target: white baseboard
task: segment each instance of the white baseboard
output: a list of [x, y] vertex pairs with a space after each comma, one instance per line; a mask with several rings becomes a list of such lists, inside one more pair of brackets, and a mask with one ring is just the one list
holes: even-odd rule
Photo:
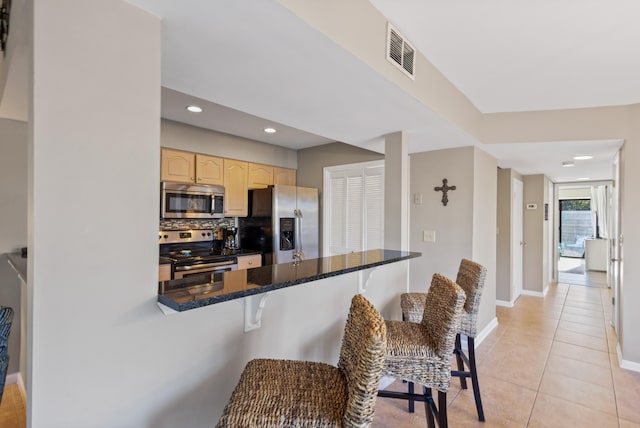
[[530, 291], [528, 290], [523, 290], [521, 294], [527, 296], [539, 297], [541, 298], [545, 297], [546, 291], [545, 289], [545, 292]]
[[618, 359], [618, 361], [621, 368], [626, 369], [631, 371], [640, 372], [640, 363], [624, 360], [622, 357], [622, 352], [619, 343], [618, 342], [616, 348]]
[[22, 382], [21, 377], [19, 371], [15, 373], [7, 374], [5, 382], [5, 384], [18, 384]]
[[511, 308], [514, 306], [515, 302], [511, 301], [497, 300], [495, 302], [496, 306], [506, 307]]
[[488, 324], [488, 325], [479, 332], [476, 336], [474, 341], [476, 348], [479, 344], [483, 343], [482, 342], [492, 331], [498, 327], [498, 321], [497, 317], [494, 317]]

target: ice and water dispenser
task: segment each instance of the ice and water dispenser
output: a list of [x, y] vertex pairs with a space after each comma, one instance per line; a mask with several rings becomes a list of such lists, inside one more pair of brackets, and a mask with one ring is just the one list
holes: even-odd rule
[[286, 217], [288, 218], [280, 218], [280, 251], [284, 251], [291, 250], [295, 249], [295, 218]]

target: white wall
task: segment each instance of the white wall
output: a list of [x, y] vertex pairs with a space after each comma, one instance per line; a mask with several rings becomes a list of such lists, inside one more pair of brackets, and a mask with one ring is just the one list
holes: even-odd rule
[[170, 339], [162, 333], [164, 319], [153, 305], [157, 294], [157, 255], [160, 106], [160, 21], [121, 0], [66, 0], [63, 8], [59, 2], [33, 1], [33, 70], [30, 76], [31, 112], [29, 155], [29, 328], [28, 426], [36, 427], [149, 427], [151, 413], [160, 411], [173, 374], [167, 359]]
[[[0, 254], [17, 251], [27, 245], [27, 218], [25, 214], [27, 210], [27, 123], [19, 121], [0, 119], [0, 198], [3, 202], [2, 207], [2, 220], [0, 224]], [[13, 307], [14, 313], [14, 318], [9, 339], [8, 351], [10, 358], [8, 374], [19, 372], [20, 352], [20, 319], [21, 313], [20, 306], [20, 281], [5, 257], [0, 256], [0, 305]]]

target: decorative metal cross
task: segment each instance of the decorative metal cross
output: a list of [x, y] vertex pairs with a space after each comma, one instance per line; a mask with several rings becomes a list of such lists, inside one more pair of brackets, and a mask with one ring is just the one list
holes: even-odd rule
[[439, 187], [434, 187], [435, 192], [436, 191], [442, 191], [443, 193], [442, 200], [441, 200], [444, 206], [446, 206], [448, 202], [448, 198], [447, 193], [449, 190], [454, 191], [452, 190], [456, 190], [456, 186], [449, 186], [447, 185], [448, 181], [445, 177], [442, 181], [443, 185]]

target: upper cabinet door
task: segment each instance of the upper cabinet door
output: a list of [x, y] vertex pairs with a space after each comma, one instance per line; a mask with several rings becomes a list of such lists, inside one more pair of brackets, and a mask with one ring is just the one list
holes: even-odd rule
[[296, 185], [296, 170], [292, 169], [276, 167], [273, 167], [274, 172], [273, 173], [273, 184], [289, 185], [294, 186]]
[[161, 148], [161, 181], [168, 181], [186, 183], [195, 183], [195, 157], [193, 153], [169, 149]]
[[224, 186], [224, 162], [222, 158], [198, 154], [196, 154], [196, 182], [200, 184], [217, 185]]
[[248, 162], [224, 159], [224, 174], [225, 192], [224, 205], [225, 217], [246, 217], [248, 214]]
[[274, 167], [260, 164], [249, 163], [249, 180], [248, 185], [249, 189], [265, 188], [270, 185], [274, 184]]

